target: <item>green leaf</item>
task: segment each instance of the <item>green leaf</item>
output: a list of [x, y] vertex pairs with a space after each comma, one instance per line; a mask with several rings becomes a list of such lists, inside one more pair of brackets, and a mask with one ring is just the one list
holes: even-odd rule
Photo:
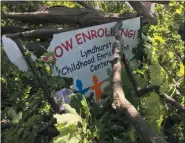
[[134, 127], [132, 127], [130, 131], [128, 132], [130, 139], [131, 137], [132, 142], [134, 142], [136, 138], [135, 137], [135, 131], [136, 131]]
[[76, 126], [78, 122], [82, 122], [82, 120], [80, 116], [79, 115], [75, 115], [70, 113], [65, 113], [67, 114], [61, 114], [63, 115], [57, 114], [55, 114], [54, 117], [55, 118], [57, 119], [57, 123], [60, 124], [65, 124], [69, 125], [72, 124], [76, 124]]
[[51, 70], [50, 66], [46, 65], [46, 70], [49, 74], [51, 71]]
[[64, 110], [67, 112], [64, 114], [57, 114], [53, 115], [55, 119], [56, 118], [57, 119], [57, 123], [60, 124], [66, 124], [68, 125], [73, 124], [77, 125], [78, 122], [82, 122], [82, 118], [76, 113], [76, 110], [69, 105], [67, 104], [63, 104]]
[[69, 143], [79, 143], [80, 141], [80, 135], [77, 137], [76, 138], [77, 135], [73, 136], [68, 142]]
[[68, 104], [63, 104], [64, 110], [65, 108], [66, 113], [69, 113], [74, 115], [79, 116], [74, 108], [73, 108]]
[[53, 141], [53, 143], [64, 143], [68, 142], [69, 138], [69, 134], [65, 135], [61, 135], [63, 136], [59, 135], [61, 136], [55, 138]]
[[[75, 142], [73, 143], [78, 143], [80, 140], [80, 136], [77, 134], [78, 130], [77, 126], [75, 125], [73, 125], [67, 126], [60, 125], [56, 128], [60, 131], [60, 135], [54, 138], [53, 139], [53, 143], [70, 143], [68, 142], [72, 143]], [[78, 139], [77, 137], [78, 135]]]
[[178, 70], [177, 75], [179, 77], [183, 77], [185, 73], [183, 72], [185, 71], [184, 66], [182, 62], [181, 61], [179, 66], [180, 66], [179, 72]]
[[181, 14], [181, 9], [176, 9], [176, 13]]
[[168, 52], [167, 53], [170, 59], [172, 59], [174, 56], [173, 52], [170, 51]]
[[155, 64], [153, 64], [148, 66], [149, 68], [151, 81], [151, 85], [161, 85], [162, 84], [164, 79], [166, 78], [166, 74], [163, 68], [157, 63]]
[[164, 119], [163, 120], [163, 115], [161, 115], [159, 119], [156, 121], [158, 129], [157, 127], [157, 133], [159, 134], [161, 131], [162, 126], [161, 126]]
[[70, 133], [66, 134], [68, 135], [63, 136], [63, 134], [61, 137], [61, 135], [58, 137], [54, 139], [53, 143], [79, 143], [80, 141], [80, 139], [74, 136], [71, 138], [70, 137]]
[[27, 124], [27, 126], [33, 126], [33, 124], [34, 124], [41, 119], [41, 116], [39, 115], [33, 115], [32, 117], [28, 119]]
[[160, 93], [162, 94], [166, 92], [169, 86], [168, 81], [166, 79], [164, 82], [160, 87]]
[[147, 36], [143, 34], [142, 35], [142, 39], [146, 40], [144, 41], [150, 41], [148, 42], [152, 41], [152, 39], [148, 34]]
[[90, 113], [87, 102], [85, 96], [83, 96], [83, 100], [81, 101], [83, 112], [84, 110], [84, 112], [87, 120], [89, 118], [91, 114]]
[[154, 36], [153, 40], [155, 43], [155, 41], [160, 43], [164, 43], [164, 41], [163, 37], [159, 36]]
[[8, 114], [11, 118], [13, 123], [18, 123], [22, 117], [22, 112], [16, 113], [16, 112], [13, 108], [9, 108], [8, 113]]

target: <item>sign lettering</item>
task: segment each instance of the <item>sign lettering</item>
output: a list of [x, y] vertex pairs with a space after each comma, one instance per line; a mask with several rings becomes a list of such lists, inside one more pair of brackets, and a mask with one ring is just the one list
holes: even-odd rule
[[[90, 92], [94, 92], [96, 101], [99, 102], [103, 89], [107, 84], [106, 80], [108, 77], [107, 70], [112, 68], [111, 67], [110, 61], [113, 57], [112, 48], [114, 41], [115, 43], [115, 38], [113, 35], [113, 27], [117, 22], [113, 22], [111, 23], [105, 24], [76, 30], [62, 33], [54, 34], [52, 40], [48, 49], [48, 51], [54, 52], [56, 60], [56, 67], [53, 68], [54, 75], [59, 75], [63, 77], [70, 77], [74, 78], [74, 83], [75, 89], [86, 96], [89, 96]], [[137, 47], [138, 41], [138, 31], [140, 28], [140, 17], [122, 21], [123, 25], [120, 31], [120, 33], [123, 38], [124, 42], [123, 51], [127, 56], [128, 60], [132, 59], [133, 57], [132, 49]]]

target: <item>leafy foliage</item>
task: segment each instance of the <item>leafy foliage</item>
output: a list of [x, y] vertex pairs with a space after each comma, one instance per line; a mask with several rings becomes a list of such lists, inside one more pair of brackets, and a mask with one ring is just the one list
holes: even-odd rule
[[[80, 94], [70, 95], [71, 101], [70, 105], [64, 103], [65, 114], [52, 114], [51, 107], [45, 99], [44, 94], [35, 76], [31, 71], [25, 73], [18, 70], [8, 59], [2, 47], [1, 49], [2, 65], [1, 73], [2, 72], [1, 80], [2, 92], [2, 105], [1, 109], [2, 115], [2, 119], [8, 120], [10, 124], [10, 128], [6, 128], [2, 130], [2, 140], [8, 143], [15, 142], [24, 143], [33, 142], [74, 143], [92, 143], [96, 141], [111, 143], [114, 142], [118, 143], [125, 142], [131, 143], [135, 142], [139, 143], [143, 142], [142, 138], [137, 133], [131, 122], [127, 119], [123, 113], [115, 113], [111, 106], [112, 102], [112, 89], [111, 84], [105, 88], [102, 98], [102, 106], [97, 105], [91, 96], [87, 99], [84, 98], [80, 103]], [[183, 55], [184, 42], [178, 33], [179, 28], [184, 22], [184, 18], [182, 14], [184, 10], [183, 2], [170, 2], [169, 6], [156, 4], [155, 11], [158, 18], [158, 24], [153, 26], [145, 25], [140, 33], [140, 41], [138, 47], [132, 51], [135, 55], [135, 60], [139, 61], [140, 65], [133, 73], [140, 87], [144, 87], [152, 85], [160, 85], [160, 94], [166, 93], [183, 105], [185, 104], [184, 66], [181, 59]], [[136, 97], [133, 86], [129, 80], [125, 71], [123, 73], [123, 87], [126, 97], [139, 111], [154, 131], [158, 134], [164, 137], [170, 142], [181, 142], [185, 141], [185, 123], [184, 121], [185, 115], [167, 104], [157, 94], [153, 92], [147, 94], [142, 97]], [[37, 60], [35, 64], [42, 76], [44, 81], [48, 85], [48, 89], [51, 93], [51, 97], [57, 91], [72, 84], [72, 80], [56, 76], [52, 76], [52, 71], [51, 69], [55, 62], [52, 53], [42, 53], [42, 56]], [[34, 2], [28, 1], [17, 4], [2, 1], [2, 11], [26, 12], [39, 10], [41, 7], [54, 6], [64, 6], [72, 8], [83, 8], [78, 4], [73, 2], [57, 1], [46, 1]], [[98, 2], [93, 1], [87, 3], [94, 7], [99, 6], [101, 11], [110, 12], [116, 12], [123, 13], [128, 11], [133, 13], [123, 1], [107, 2], [106, 1]], [[60, 134], [52, 139], [51, 136], [39, 134], [38, 131], [44, 127], [48, 126], [48, 124], [53, 118], [57, 119], [54, 125], [58, 130]], [[2, 19], [2, 26], [22, 26], [26, 23], [13, 20]], [[51, 25], [48, 23], [41, 25], [28, 23], [26, 26], [36, 28]], [[39, 41], [43, 39], [23, 39], [25, 43]]]
[[[146, 82], [149, 85], [160, 85], [160, 92], [161, 94], [165, 92], [178, 101], [182, 103], [184, 92], [178, 90], [184, 86], [183, 79], [184, 73], [183, 69], [184, 69], [181, 58], [183, 54], [184, 42], [181, 38], [177, 31], [179, 27], [184, 21], [180, 11], [184, 10], [183, 3], [171, 2], [167, 8], [163, 5], [156, 5], [155, 10], [158, 17], [158, 24], [154, 26], [146, 26], [143, 28], [143, 32], [140, 50], [145, 56], [137, 60], [142, 60], [144, 67], [140, 70], [146, 75]], [[144, 107], [144, 116], [149, 119], [148, 121], [154, 130], [158, 133], [163, 133], [169, 141], [174, 142], [183, 141], [185, 137], [182, 137], [182, 134], [174, 135], [174, 132], [168, 131], [172, 129], [172, 128], [166, 125], [169, 124], [174, 127], [177, 123], [174, 119], [173, 122], [168, 122], [169, 114], [173, 114], [173, 115], [177, 114], [177, 110], [174, 110], [167, 106], [165, 102], [161, 102], [155, 93], [152, 93], [148, 96], [143, 98], [141, 103], [142, 111]], [[184, 114], [178, 112], [179, 116], [179, 120], [183, 122]], [[184, 125], [181, 124], [180, 127], [184, 131]], [[171, 136], [169, 138], [169, 132]]]

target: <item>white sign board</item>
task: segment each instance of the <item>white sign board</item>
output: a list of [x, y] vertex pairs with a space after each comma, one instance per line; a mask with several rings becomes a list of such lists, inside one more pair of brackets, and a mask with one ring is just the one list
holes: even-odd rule
[[[108, 78], [107, 71], [108, 69], [112, 69], [111, 65], [109, 61], [113, 58], [112, 48], [113, 44], [116, 40], [112, 33], [112, 28], [115, 26], [116, 22], [95, 26], [81, 29], [57, 34], [54, 34], [52, 40], [48, 49], [48, 51], [53, 52], [56, 58], [56, 66], [59, 70], [57, 71], [54, 67], [54, 74], [59, 75], [63, 77], [72, 77], [74, 80], [74, 86], [76, 90], [83, 94], [87, 97], [89, 96], [91, 92], [94, 92], [95, 98], [98, 103], [100, 98], [103, 91], [103, 88], [108, 84], [104, 80]], [[124, 46], [123, 51], [125, 52], [128, 59], [129, 60], [133, 58], [132, 48], [136, 48], [138, 43], [138, 31], [140, 28], [140, 17], [122, 21], [123, 23], [122, 30], [121, 28], [120, 32], [124, 40]]]

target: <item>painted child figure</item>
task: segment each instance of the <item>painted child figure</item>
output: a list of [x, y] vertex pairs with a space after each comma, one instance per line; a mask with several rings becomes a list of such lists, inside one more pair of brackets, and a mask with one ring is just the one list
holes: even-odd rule
[[88, 87], [89, 88], [84, 88], [83, 90], [83, 84], [81, 80], [77, 79], [76, 82], [76, 86], [78, 90], [76, 91], [81, 94], [81, 98], [80, 98], [82, 101], [82, 95], [85, 95], [86, 91], [87, 93], [90, 88]]
[[104, 80], [100, 82], [99, 83], [98, 78], [95, 74], [93, 77], [93, 81], [94, 85], [89, 88], [93, 90], [94, 90], [96, 99], [96, 102], [99, 104], [100, 99], [103, 92], [102, 91], [101, 87], [105, 80]]

